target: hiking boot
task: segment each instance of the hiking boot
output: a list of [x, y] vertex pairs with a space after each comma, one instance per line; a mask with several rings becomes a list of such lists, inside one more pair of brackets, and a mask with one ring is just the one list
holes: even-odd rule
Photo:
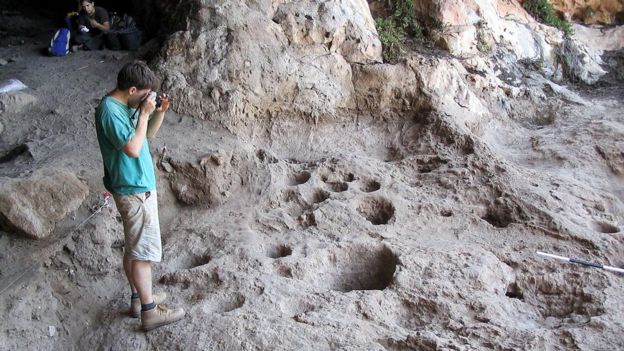
[[[136, 318], [140, 317], [141, 311], [141, 302], [139, 298], [133, 298], [135, 299], [131, 299], [131, 306], [130, 313], [131, 317]], [[160, 292], [158, 293], [154, 293], [153, 296], [154, 303], [157, 304], [161, 303], [165, 300], [167, 296], [166, 292]]]
[[186, 312], [181, 308], [177, 309], [171, 309], [159, 304], [154, 308], [150, 310], [141, 312], [141, 316], [142, 326], [145, 332], [161, 326], [175, 322], [183, 318]]

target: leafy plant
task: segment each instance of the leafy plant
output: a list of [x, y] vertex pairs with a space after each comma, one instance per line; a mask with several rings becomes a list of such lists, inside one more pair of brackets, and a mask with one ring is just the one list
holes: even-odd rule
[[488, 41], [486, 37], [486, 33], [485, 31], [487, 27], [487, 23], [484, 21], [480, 21], [477, 25], [477, 41], [476, 46], [477, 48], [481, 53], [488, 54], [492, 51], [492, 48]]
[[377, 18], [376, 22], [376, 26], [383, 48], [383, 57], [385, 61], [390, 61], [395, 59], [406, 50], [403, 43], [405, 39], [405, 32], [399, 27], [397, 27], [392, 19]]
[[390, 61], [395, 59], [405, 51], [405, 42], [409, 39], [420, 44], [424, 42], [424, 35], [423, 30], [416, 18], [413, 0], [390, 0], [391, 13], [388, 17], [376, 19], [376, 27], [383, 46], [383, 56], [385, 61]]
[[487, 54], [491, 52], [492, 51], [492, 47], [491, 46], [487, 41], [482, 31], [478, 31], [477, 34], [477, 50], [478, 50], [482, 53]]
[[418, 22], [415, 16], [415, 11], [414, 4], [413, 0], [397, 0], [393, 2], [393, 12], [391, 17], [395, 21], [396, 25], [402, 29], [408, 34], [418, 41], [422, 41], [424, 37], [422, 28]]
[[524, 0], [523, 6], [530, 14], [541, 22], [548, 25], [553, 26], [560, 29], [568, 36], [573, 34], [573, 29], [570, 23], [565, 20], [562, 20], [556, 13], [552, 5], [548, 0]]

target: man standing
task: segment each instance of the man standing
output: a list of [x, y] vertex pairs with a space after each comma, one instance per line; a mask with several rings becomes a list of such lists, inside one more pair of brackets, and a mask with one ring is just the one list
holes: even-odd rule
[[78, 26], [74, 36], [74, 40], [76, 45], [72, 46], [73, 53], [79, 49], [94, 50], [98, 50], [102, 48], [103, 42], [103, 34], [110, 29], [110, 25], [108, 13], [104, 8], [95, 6], [94, 0], [82, 0], [80, 3], [80, 11], [77, 22]]
[[112, 193], [123, 222], [125, 242], [123, 265], [132, 293], [131, 302], [131, 314], [135, 317], [141, 316], [142, 325], [145, 331], [182, 319], [185, 313], [183, 309], [170, 309], [158, 304], [166, 297], [162, 294], [152, 294], [151, 262], [160, 262], [162, 254], [157, 202], [155, 175], [148, 143], [146, 138], [153, 138], [159, 129], [170, 104], [168, 96], [162, 95], [161, 104], [157, 109], [155, 93], [150, 92], [158, 85], [157, 77], [143, 61], [135, 61], [125, 65], [118, 74], [116, 88], [103, 98], [96, 110], [95, 121], [97, 136], [104, 164], [104, 184], [107, 190]]

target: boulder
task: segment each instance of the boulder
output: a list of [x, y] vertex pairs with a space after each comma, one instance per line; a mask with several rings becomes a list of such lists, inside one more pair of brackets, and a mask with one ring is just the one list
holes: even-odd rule
[[34, 239], [46, 238], [55, 228], [56, 223], [62, 219], [69, 213], [76, 210], [83, 202], [89, 191], [88, 187], [72, 173], [66, 170], [54, 169], [35, 172], [26, 178], [0, 178], [0, 224], [7, 229]]
[[594, 50], [589, 47], [584, 45], [579, 41], [573, 38], [569, 38], [562, 43], [561, 48], [561, 58], [566, 74], [574, 80], [581, 81], [590, 84], [594, 84], [603, 76], [607, 73], [602, 67], [603, 62], [601, 58], [602, 51]]
[[240, 191], [250, 173], [248, 168], [250, 160], [253, 160], [248, 153], [236, 151], [227, 152], [223, 150], [209, 152], [197, 161], [179, 160], [166, 156], [159, 164], [160, 168], [166, 172], [166, 176], [170, 182], [171, 189], [175, 197], [184, 205], [204, 207], [216, 207], [224, 203], [235, 193]]
[[23, 91], [15, 91], [17, 92], [4, 93], [0, 94], [0, 113], [14, 114], [20, 112], [28, 106], [36, 102], [37, 98], [30, 94]]

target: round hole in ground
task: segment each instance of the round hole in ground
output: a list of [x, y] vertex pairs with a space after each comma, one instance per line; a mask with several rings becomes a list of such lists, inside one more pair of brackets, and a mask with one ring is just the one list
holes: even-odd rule
[[353, 182], [355, 179], [355, 177], [353, 173], [349, 173], [344, 176], [344, 181], [347, 182]]
[[594, 222], [593, 226], [595, 231], [608, 234], [618, 233], [621, 230], [616, 226], [606, 222]]
[[510, 298], [514, 298], [518, 299], [523, 300], [524, 297], [523, 292], [517, 284], [516, 282], [512, 282], [507, 288], [506, 293], [505, 295]]
[[286, 257], [291, 255], [292, 253], [292, 248], [286, 245], [279, 245], [269, 249], [267, 256], [274, 259]]
[[443, 209], [440, 211], [440, 215], [444, 217], [449, 217], [453, 216], [453, 211], [449, 209]]
[[302, 214], [297, 218], [298, 223], [304, 228], [307, 228], [312, 227], [317, 225], [316, 219], [315, 216], [313, 212], [306, 212]]
[[279, 266], [275, 268], [276, 273], [283, 277], [288, 278], [292, 278], [293, 276], [291, 268], [287, 266]]
[[381, 184], [378, 181], [374, 180], [368, 180], [364, 186], [363, 185], [362, 191], [367, 192], [367, 193], [376, 191], [380, 189], [381, 188]]
[[314, 193], [313, 195], [312, 202], [315, 203], [320, 203], [326, 200], [330, 197], [330, 193], [326, 191], [321, 189], [317, 189]]
[[343, 182], [331, 182], [327, 183], [329, 186], [331, 191], [336, 192], [343, 192], [347, 190], [348, 190], [348, 184]]
[[388, 224], [394, 217], [395, 209], [392, 203], [385, 198], [377, 197], [370, 197], [363, 200], [360, 204], [357, 209], [358, 213], [368, 220], [370, 222], [375, 225]]
[[398, 257], [386, 246], [353, 245], [341, 248], [320, 259], [319, 265], [310, 264], [310, 267], [317, 267], [321, 270], [307, 272], [306, 280], [316, 286], [336, 291], [345, 292], [356, 290], [384, 290], [392, 283], [394, 274], [399, 263]]
[[304, 184], [311, 178], [311, 174], [306, 171], [304, 171], [293, 175], [290, 180], [290, 185], [299, 185]]
[[191, 264], [191, 268], [198, 267], [207, 264], [211, 261], [211, 256], [207, 254], [198, 256], [192, 258]]
[[509, 226], [513, 221], [510, 211], [506, 208], [502, 207], [497, 207], [493, 205], [488, 207], [487, 213], [481, 218], [493, 226], [499, 228], [505, 228]]
[[208, 297], [209, 302], [206, 302], [203, 308], [205, 312], [214, 313], [224, 313], [231, 312], [240, 308], [244, 306], [246, 299], [243, 295], [236, 293], [235, 294], [221, 295], [220, 296]]

